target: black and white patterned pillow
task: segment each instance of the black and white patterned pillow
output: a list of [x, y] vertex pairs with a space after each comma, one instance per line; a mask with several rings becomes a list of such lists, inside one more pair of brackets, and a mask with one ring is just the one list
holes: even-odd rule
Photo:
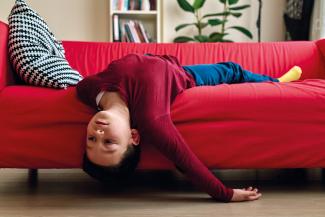
[[84, 78], [76, 71], [72, 69], [65, 58], [64, 49], [61, 42], [57, 41], [53, 34], [49, 29], [48, 26], [43, 19], [22, 0], [17, 0], [9, 16], [9, 53], [11, 62], [19, 76], [28, 84], [45, 87], [60, 88], [66, 88], [71, 85], [75, 85]]

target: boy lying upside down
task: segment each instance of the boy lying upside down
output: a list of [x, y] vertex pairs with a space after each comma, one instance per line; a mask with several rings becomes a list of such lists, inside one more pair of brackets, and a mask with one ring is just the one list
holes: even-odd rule
[[177, 95], [185, 90], [196, 86], [240, 83], [247, 82], [288, 82], [298, 80], [303, 72], [296, 65], [280, 78], [273, 78], [265, 75], [255, 74], [243, 69], [238, 64], [231, 62], [226, 62], [215, 64], [209, 64], [182, 66], [175, 57], [167, 55], [146, 55], [130, 54], [122, 58], [111, 62], [104, 71], [86, 78], [77, 84], [77, 92], [80, 99], [86, 104], [99, 110], [90, 121], [87, 128], [87, 139], [86, 152], [84, 156], [83, 169], [91, 176], [103, 182], [113, 178], [124, 178], [136, 168], [140, 157], [140, 143], [148, 143], [153, 145], [178, 167], [193, 183], [216, 200], [225, 202], [236, 201], [250, 201], [259, 199], [261, 195], [257, 188], [232, 189], [224, 186], [193, 153], [173, 123], [170, 114], [170, 107]]

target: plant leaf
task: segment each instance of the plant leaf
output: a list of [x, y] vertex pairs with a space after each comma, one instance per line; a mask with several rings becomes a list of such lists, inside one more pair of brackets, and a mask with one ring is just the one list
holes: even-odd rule
[[245, 9], [250, 7], [250, 5], [241, 5], [243, 6], [231, 7], [228, 9], [232, 10], [240, 10]]
[[251, 39], [253, 38], [253, 36], [251, 32], [247, 29], [243, 27], [239, 26], [231, 26], [233, 27], [228, 27], [228, 29], [235, 29], [241, 32], [245, 35]]
[[228, 0], [229, 5], [232, 5], [238, 3], [239, 0]]
[[188, 12], [194, 13], [194, 8], [186, 1], [188, 0], [177, 0], [178, 3], [180, 7], [184, 10]]
[[179, 31], [181, 29], [191, 25], [195, 25], [197, 23], [191, 23], [189, 24], [185, 24], [177, 25], [179, 26], [175, 27], [175, 31]]
[[208, 22], [211, 26], [215, 26], [223, 24], [227, 21], [226, 20], [214, 19], [209, 19]]
[[176, 43], [182, 43], [192, 41], [196, 41], [194, 39], [186, 36], [180, 36], [174, 39], [175, 44]]
[[243, 14], [241, 13], [231, 13], [233, 12], [229, 13], [233, 16], [237, 17], [237, 18], [241, 16]]
[[212, 42], [217, 42], [222, 40], [225, 35], [228, 35], [228, 33], [224, 33], [224, 34], [218, 32], [214, 32], [210, 34], [209, 37], [209, 41]]
[[195, 39], [200, 42], [208, 42], [208, 36], [204, 35], [197, 35], [193, 37], [195, 38]]
[[225, 4], [227, 0], [219, 0], [220, 2], [224, 4], [224, 2]]
[[222, 42], [234, 42], [234, 41], [226, 39], [222, 39]]
[[202, 7], [204, 4], [206, 0], [195, 0], [193, 4], [193, 8], [196, 10]]
[[207, 14], [202, 17], [203, 18], [217, 16], [226, 16], [230, 15], [230, 12], [223, 12], [221, 13]]

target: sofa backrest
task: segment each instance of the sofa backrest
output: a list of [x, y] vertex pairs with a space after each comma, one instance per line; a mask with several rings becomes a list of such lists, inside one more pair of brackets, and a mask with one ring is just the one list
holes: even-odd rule
[[275, 77], [279, 77], [284, 72], [295, 65], [301, 66], [304, 72], [302, 79], [311, 78], [325, 78], [325, 67], [322, 55], [317, 46], [315, 41], [286, 42], [244, 43], [196, 43], [176, 44], [172, 43], [158, 44], [113, 43], [83, 42], [71, 42], [67, 41], [63, 43], [66, 50], [66, 56], [71, 66], [85, 76], [90, 75], [102, 70], [112, 61], [130, 53], [139, 53], [168, 54], [176, 56], [183, 65], [195, 64], [212, 63], [227, 61], [233, 61], [238, 63], [248, 70], [258, 73], [265, 74]]
[[[177, 44], [173, 43], [153, 44], [119, 43], [95, 42], [75, 42], [67, 41], [63, 43], [66, 51], [66, 56], [71, 66], [85, 76], [90, 75], [105, 69], [112, 60], [120, 58], [130, 53], [140, 53], [167, 54], [176, 56], [183, 65], [210, 63], [226, 61], [233, 61], [238, 63], [247, 69], [257, 73], [266, 74], [274, 77], [278, 77], [284, 72], [294, 65], [300, 65], [304, 71], [302, 79], [311, 78], [325, 78], [325, 66], [322, 53], [325, 57], [325, 39], [318, 41], [287, 42], [245, 43], [195, 43]], [[8, 59], [8, 50], [7, 46], [8, 40], [8, 25], [0, 21], [0, 90], [5, 86], [13, 83], [16, 76], [13, 75]]]

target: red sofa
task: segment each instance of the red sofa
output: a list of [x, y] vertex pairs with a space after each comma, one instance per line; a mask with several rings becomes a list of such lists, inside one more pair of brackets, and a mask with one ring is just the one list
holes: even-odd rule
[[[321, 41], [254, 43], [152, 44], [77, 42], [64, 41], [66, 56], [71, 66], [86, 77], [103, 69], [113, 60], [130, 53], [142, 53], [169, 54], [178, 57], [182, 64], [213, 63], [223, 61], [235, 61], [247, 69], [277, 77], [294, 65], [302, 66], [303, 74], [301, 81], [289, 83], [249, 83], [229, 85], [225, 84], [213, 87], [198, 87], [190, 89], [178, 96], [172, 106], [172, 119], [191, 148], [209, 168], [299, 168], [325, 167], [325, 79], [325, 64], [324, 60], [325, 50], [325, 39]], [[15, 77], [9, 66], [7, 49], [8, 29], [6, 24], [0, 22], [0, 168], [80, 168], [85, 144], [86, 126], [95, 111], [78, 101], [75, 87], [71, 87], [66, 90], [60, 90], [22, 85]], [[148, 144], [143, 144], [143, 153], [139, 169], [171, 169], [174, 165], [165, 158]]]

